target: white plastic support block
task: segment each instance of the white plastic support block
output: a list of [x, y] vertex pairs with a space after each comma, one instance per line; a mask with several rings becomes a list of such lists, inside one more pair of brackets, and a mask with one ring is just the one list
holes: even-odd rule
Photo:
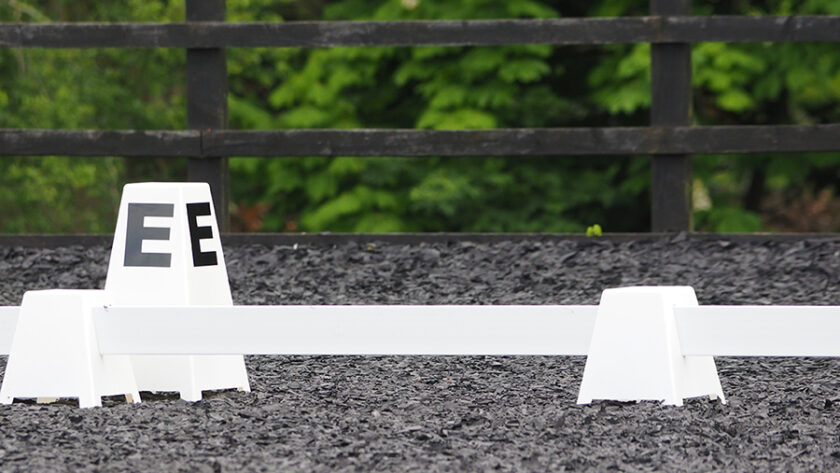
[[[224, 259], [209, 186], [205, 183], [141, 183], [126, 185], [123, 191], [105, 288], [116, 306], [233, 306]], [[235, 388], [246, 391], [250, 389], [243, 357], [239, 355], [159, 355], [131, 356], [139, 391], [177, 391], [185, 401], [200, 401], [203, 390]]]
[[713, 358], [709, 356], [682, 356], [674, 312], [675, 307], [695, 307], [699, 305], [692, 287], [630, 287], [605, 290], [602, 295], [596, 319], [578, 398], [578, 404], [588, 404], [595, 400], [637, 401], [646, 400], [662, 401], [667, 405], [682, 406], [684, 398], [707, 396], [725, 401]]
[[25, 293], [20, 311], [0, 392], [0, 403], [11, 404], [15, 398], [36, 398], [40, 402], [62, 398], [78, 398], [80, 407], [101, 406], [101, 396], [114, 395], [125, 395], [129, 403], [140, 401], [129, 357], [121, 355], [99, 355], [91, 309], [96, 306], [102, 307], [108, 303], [107, 293], [100, 290], [39, 290]]

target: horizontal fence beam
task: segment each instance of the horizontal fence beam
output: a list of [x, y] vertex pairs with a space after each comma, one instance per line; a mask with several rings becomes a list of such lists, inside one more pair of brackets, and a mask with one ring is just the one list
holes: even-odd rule
[[702, 306], [685, 308], [675, 308], [676, 323], [683, 355], [744, 356], [816, 356], [835, 357], [840, 356], [840, 307], [836, 306]]
[[128, 130], [121, 131], [0, 129], [0, 155], [135, 156], [254, 156], [277, 157], [303, 156], [523, 156], [680, 154], [794, 152], [819, 152], [840, 150], [840, 124], [821, 125], [743, 126], [629, 127], [471, 130], [409, 130], [405, 129], [331, 130], [309, 129], [297, 130], [247, 131], [231, 130], [147, 131]]
[[93, 314], [101, 354], [232, 354], [327, 355], [587, 355], [598, 306], [358, 306], [278, 306], [93, 308]]
[[[587, 355], [598, 307], [594, 305], [540, 306], [359, 306], [244, 306], [222, 307], [113, 307], [93, 309], [100, 350], [104, 354], [240, 354], [336, 355], [340, 354]], [[675, 319], [682, 355], [687, 356], [817, 356], [840, 357], [840, 306], [700, 306], [674, 308]], [[10, 352], [20, 307], [0, 307], [0, 356]]]
[[117, 131], [83, 130], [4, 129], [0, 129], [0, 155], [56, 155], [81, 156], [201, 156], [201, 132], [196, 130], [184, 131], [151, 131], [131, 130]]
[[0, 25], [0, 47], [11, 48], [159, 48], [296, 47], [371, 46], [424, 46], [428, 45], [479, 46], [519, 44], [593, 45], [615, 43], [778, 42], [840, 42], [840, 16], [798, 16], [776, 17], [726, 16], [649, 16], [610, 18], [571, 18], [535, 20], [407, 21], [352, 21], [261, 23], [227, 23], [221, 22], [177, 23], [8, 23]]

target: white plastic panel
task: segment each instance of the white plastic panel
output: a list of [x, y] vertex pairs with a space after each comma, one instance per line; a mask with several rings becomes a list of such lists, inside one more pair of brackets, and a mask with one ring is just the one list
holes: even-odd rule
[[598, 306], [366, 306], [245, 306], [223, 307], [114, 307], [93, 309], [100, 351], [104, 354], [266, 354], [289, 355], [587, 355]]
[[748, 356], [840, 356], [840, 307], [836, 306], [701, 306], [697, 307], [679, 307], [675, 309], [678, 334], [683, 355]]
[[12, 342], [17, 324], [20, 307], [18, 306], [5, 306], [0, 308], [0, 355], [8, 355], [10, 352]]

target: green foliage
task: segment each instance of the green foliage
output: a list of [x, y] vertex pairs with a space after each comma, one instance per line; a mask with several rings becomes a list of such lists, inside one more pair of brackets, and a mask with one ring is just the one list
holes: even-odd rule
[[[262, 202], [272, 206], [262, 228], [277, 231], [291, 228], [311, 231], [583, 231], [589, 217], [610, 218], [629, 229], [639, 223], [622, 215], [632, 202], [647, 195], [647, 171], [634, 160], [605, 158], [589, 165], [570, 159], [545, 158], [509, 159], [502, 158], [422, 159], [337, 157], [266, 160], [236, 159], [230, 164], [235, 181], [250, 183], [240, 193], [234, 185], [235, 198], [240, 208], [250, 208]], [[275, 70], [274, 82], [266, 85], [265, 100], [269, 113], [256, 113], [236, 105], [247, 97], [231, 97], [231, 120], [234, 127], [263, 128], [352, 128], [356, 127], [454, 129], [474, 129], [525, 126], [531, 127], [571, 125], [588, 114], [588, 98], [563, 95], [564, 85], [581, 77], [566, 77], [564, 63], [577, 60], [566, 52], [544, 45], [491, 47], [343, 48], [295, 52], [286, 61], [298, 66]], [[559, 13], [539, 1], [505, 2], [490, 0], [451, 2], [436, 0], [378, 2], [349, 0], [329, 4], [323, 15], [328, 20], [363, 19], [385, 20], [555, 17]]]
[[[0, 128], [138, 129], [183, 128], [185, 124], [183, 51], [160, 49], [138, 50], [90, 50], [0, 49]], [[147, 179], [150, 174], [162, 179], [183, 175], [184, 164], [155, 160], [132, 160], [126, 163], [120, 158], [2, 157], [0, 165], [0, 231], [33, 233], [52, 232], [112, 232], [121, 185], [128, 180]], [[130, 1], [107, 6], [99, 2], [29, 2], [19, 0], [0, 4], [0, 21], [96, 20], [103, 21], [166, 21], [183, 19], [182, 6], [160, 2]]]
[[600, 225], [599, 224], [595, 224], [588, 227], [587, 226], [586, 232], [586, 236], [589, 237], [597, 237], [602, 236], [602, 229]]
[[[650, 48], [649, 44], [589, 47], [517, 46], [484, 47], [350, 48], [237, 48], [228, 50], [230, 128], [242, 129], [315, 128], [414, 128], [438, 130], [576, 126], [646, 126], [650, 105]], [[643, 157], [555, 158], [394, 158], [308, 157], [304, 158], [233, 158], [231, 162], [233, 209], [241, 228], [271, 231], [511, 231], [596, 232], [589, 222], [610, 222], [610, 231], [646, 231], [649, 226], [649, 158]], [[182, 129], [186, 126], [184, 52], [176, 49], [34, 50], [0, 50], [0, 128]], [[692, 47], [694, 114], [696, 124], [840, 123], [840, 53], [834, 44], [699, 43]], [[185, 178], [184, 162], [162, 159], [4, 157], [0, 162], [0, 232], [109, 232], [112, 228], [120, 186], [127, 181]], [[764, 195], [796, 195], [798, 189], [838, 188], [839, 153], [826, 154], [735, 156], [699, 156], [695, 158], [695, 228], [708, 231], [752, 231], [768, 229]], [[647, 0], [598, 0], [590, 3], [537, 0], [347, 0], [302, 2], [263, 0], [227, 0], [228, 21], [477, 19], [645, 15]], [[133, 0], [122, 2], [18, 0], [0, 3], [0, 21], [183, 21], [183, 1]], [[840, 3], [833, 0], [765, 0], [761, 2], [708, 2], [695, 6], [695, 14], [840, 14]]]
[[[804, 124], [833, 123], [840, 121], [840, 96], [837, 92], [840, 70], [840, 53], [833, 43], [745, 43], [741, 44], [699, 43], [692, 47], [694, 103], [694, 120], [698, 125], [731, 124]], [[768, 195], [786, 190], [822, 186], [837, 187], [839, 183], [829, 177], [840, 163], [840, 153], [818, 155], [769, 154], [747, 157], [732, 155], [699, 156], [694, 158], [694, 175], [708, 190], [709, 208], [695, 207], [695, 229], [707, 231], [752, 231], [772, 229], [765, 226], [762, 214], [768, 210], [763, 203]], [[649, 49], [647, 45], [616, 45], [603, 48], [607, 54], [588, 76], [592, 99], [608, 114], [636, 119], [650, 107], [650, 86]], [[838, 14], [840, 3], [829, 0], [794, 2], [782, 0], [761, 2], [757, 5], [747, 6], [737, 2], [711, 2], [698, 7], [695, 14], [717, 14], [787, 15], [792, 14]], [[618, 14], [613, 2], [604, 2], [600, 10], [610, 14]]]
[[608, 47], [613, 52], [595, 67], [589, 76], [589, 84], [592, 89], [592, 97], [595, 102], [613, 115], [630, 114], [639, 110], [649, 108], [651, 102], [650, 89], [651, 85], [650, 62], [650, 44], [638, 44], [633, 46], [627, 51], [626, 45]]

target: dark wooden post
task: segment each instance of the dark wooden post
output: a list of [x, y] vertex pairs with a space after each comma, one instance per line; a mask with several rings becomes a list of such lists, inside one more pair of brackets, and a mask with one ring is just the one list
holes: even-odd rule
[[[221, 48], [208, 48], [206, 49], [187, 49], [187, 106], [188, 128], [193, 129], [220, 129], [227, 127], [227, 75], [225, 50]], [[220, 231], [229, 231], [229, 174], [227, 157], [194, 157], [188, 159], [188, 180], [194, 182], [207, 182], [210, 186]], [[186, 21], [224, 21], [226, 14], [225, 0], [186, 0]]]
[[[652, 44], [651, 59], [652, 86], [651, 124], [655, 126], [683, 126], [691, 124], [691, 45], [684, 43]], [[675, 231], [690, 231], [692, 227], [692, 205], [691, 201], [692, 185], [691, 155], [657, 155], [652, 157], [652, 232]], [[691, 0], [650, 0], [651, 15], [689, 15], [691, 10]]]

